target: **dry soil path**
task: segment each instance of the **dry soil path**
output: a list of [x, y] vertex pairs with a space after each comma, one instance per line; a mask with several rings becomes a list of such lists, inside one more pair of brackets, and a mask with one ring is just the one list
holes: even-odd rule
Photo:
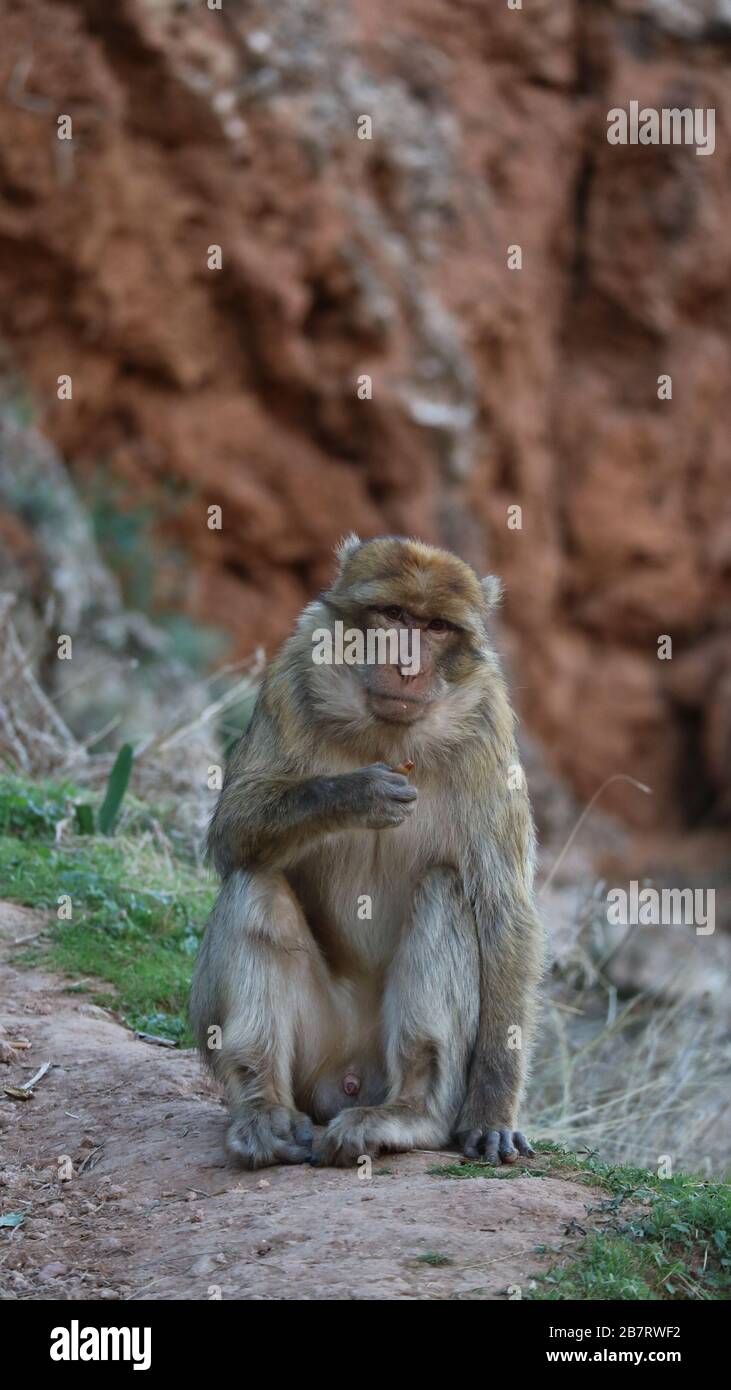
[[[28, 910], [0, 902], [0, 1052], [11, 1056], [0, 1068], [0, 1215], [23, 1214], [21, 1225], [0, 1228], [0, 1299], [376, 1299], [397, 1300], [505, 1298], [508, 1286], [525, 1286], [548, 1262], [533, 1247], [571, 1248], [575, 1223], [586, 1225], [586, 1208], [598, 1195], [570, 1181], [535, 1177], [457, 1180], [429, 1174], [430, 1167], [451, 1157], [428, 1154], [394, 1155], [373, 1163], [374, 1177], [364, 1181], [353, 1171], [278, 1166], [253, 1175], [228, 1168], [222, 1148], [225, 1113], [193, 1054], [140, 1043], [110, 1014], [68, 991], [68, 983], [36, 970], [17, 969], [18, 940], [38, 932], [44, 920]], [[5, 1086], [22, 1086], [46, 1060], [53, 1064], [28, 1101], [6, 1095]], [[27, 1039], [29, 1048], [9, 1052], [13, 1039]], [[418, 1259], [425, 1255], [442, 1257], [443, 1264]]]

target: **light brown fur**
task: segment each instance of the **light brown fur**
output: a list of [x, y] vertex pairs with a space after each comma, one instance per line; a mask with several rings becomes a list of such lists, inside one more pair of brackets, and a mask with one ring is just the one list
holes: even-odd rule
[[[487, 620], [499, 587], [494, 579], [482, 580], [453, 555], [414, 541], [385, 538], [362, 544], [353, 537], [342, 546], [338, 573], [330, 590], [302, 613], [295, 632], [269, 667], [249, 729], [233, 754], [210, 830], [210, 851], [224, 881], [201, 947], [190, 1009], [205, 1056], [227, 1091], [232, 1113], [228, 1149], [248, 1167], [279, 1161], [350, 1162], [381, 1149], [442, 1146], [455, 1135], [469, 1154], [510, 1161], [530, 1148], [516, 1127], [544, 948], [532, 898], [533, 834], [526, 788], [516, 785], [519, 765], [506, 689], [487, 634]], [[420, 628], [426, 670], [408, 682], [399, 670], [313, 664], [313, 634], [340, 619], [349, 627], [394, 626], [379, 610], [395, 606], [402, 612], [398, 627]], [[362, 894], [373, 900], [370, 920], [358, 913]], [[358, 1095], [345, 1094], [344, 1077], [358, 1078]], [[214, 1025], [222, 1030], [222, 1047], [208, 1046]], [[408, 761], [415, 763], [409, 778], [391, 769]], [[459, 629], [432, 630], [435, 619]], [[318, 1138], [312, 1124], [329, 1126]]]

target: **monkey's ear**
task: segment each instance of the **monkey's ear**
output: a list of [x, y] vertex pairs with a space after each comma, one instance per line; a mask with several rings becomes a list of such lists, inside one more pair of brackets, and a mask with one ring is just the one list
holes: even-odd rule
[[353, 531], [337, 543], [335, 550], [339, 570], [342, 571], [348, 560], [362, 544], [360, 539]]
[[488, 575], [481, 579], [481, 585], [488, 609], [492, 609], [500, 603], [503, 593], [503, 585], [501, 580], [498, 576], [492, 575]]

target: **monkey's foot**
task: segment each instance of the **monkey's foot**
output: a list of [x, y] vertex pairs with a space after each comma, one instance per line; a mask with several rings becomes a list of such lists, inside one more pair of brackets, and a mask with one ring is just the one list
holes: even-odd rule
[[520, 1131], [507, 1129], [493, 1129], [478, 1126], [467, 1132], [461, 1131], [457, 1137], [466, 1157], [472, 1161], [495, 1165], [502, 1163], [514, 1163], [519, 1156], [530, 1157], [534, 1156], [534, 1151], [524, 1134]]
[[375, 1157], [383, 1150], [402, 1150], [444, 1142], [445, 1135], [437, 1132], [434, 1122], [405, 1107], [393, 1105], [378, 1107], [356, 1107], [343, 1111], [329, 1123], [323, 1135], [314, 1142], [312, 1162], [318, 1166], [352, 1166], [364, 1155]]
[[226, 1145], [229, 1155], [239, 1164], [248, 1169], [254, 1169], [278, 1163], [304, 1163], [310, 1161], [315, 1130], [309, 1116], [283, 1106], [264, 1108], [245, 1106], [235, 1112], [227, 1133]]

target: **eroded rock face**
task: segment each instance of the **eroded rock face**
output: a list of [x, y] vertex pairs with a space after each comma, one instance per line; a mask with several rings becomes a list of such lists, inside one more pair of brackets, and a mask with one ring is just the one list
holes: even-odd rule
[[[328, 578], [332, 544], [343, 531], [419, 533], [505, 575], [505, 635], [524, 719], [582, 798], [619, 771], [653, 785], [652, 799], [616, 783], [604, 803], [646, 824], [713, 817], [729, 809], [731, 520], [728, 512], [729, 364], [729, 25], [723, 4], [634, 0], [579, 5], [578, 0], [535, 0], [521, 12], [479, 0], [373, 0], [365, 7], [322, 0], [225, 2], [221, 12], [175, 0], [0, 0], [0, 327], [31, 387], [41, 424], [82, 480], [92, 474], [124, 483], [130, 503], [166, 497], [164, 529], [187, 557], [187, 611], [230, 630], [240, 653], [279, 642], [302, 602]], [[688, 147], [609, 146], [606, 111], [635, 99], [652, 106], [715, 107], [717, 153], [703, 159]], [[207, 529], [208, 505], [223, 506], [223, 531]], [[73, 400], [57, 400], [59, 374], [72, 375]], [[57, 139], [57, 118], [72, 116], [73, 140]], [[661, 635], [673, 637], [673, 662], [657, 658]], [[522, 247], [523, 270], [508, 270], [508, 246]], [[672, 376], [672, 400], [658, 400], [659, 375]], [[209, 247], [222, 247], [222, 270], [208, 269]], [[522, 507], [522, 530], [508, 527], [508, 507]], [[372, 377], [372, 400], [357, 396], [362, 376]], [[372, 139], [358, 139], [362, 116], [372, 117]]]

